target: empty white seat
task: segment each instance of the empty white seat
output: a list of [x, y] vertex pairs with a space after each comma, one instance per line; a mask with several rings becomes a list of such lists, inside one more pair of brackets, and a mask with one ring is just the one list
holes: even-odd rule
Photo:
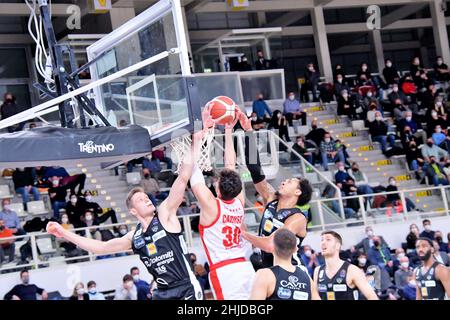
[[52, 241], [50, 237], [41, 237], [36, 239], [36, 244], [39, 249], [41, 254], [51, 254], [56, 252], [56, 250], [53, 246]]
[[0, 185], [0, 199], [11, 198], [12, 198], [12, 196], [10, 192], [9, 186], [7, 185]]
[[134, 185], [138, 185], [141, 181], [141, 174], [138, 172], [131, 172], [126, 174], [126, 180], [128, 184]]
[[45, 207], [44, 201], [40, 200], [36, 200], [38, 201], [31, 201], [27, 203], [28, 213], [32, 214], [33, 215], [40, 215], [47, 214], [48, 212], [48, 211]]
[[352, 122], [352, 127], [354, 131], [358, 131], [367, 129], [365, 127], [365, 125], [364, 120], [355, 120], [353, 121]]
[[294, 128], [295, 127], [288, 126], [288, 133], [289, 137], [295, 137], [296, 135]]
[[310, 129], [308, 126], [301, 126], [297, 127], [297, 129], [298, 135], [302, 135], [305, 136], [309, 133]]
[[24, 210], [23, 203], [11, 203], [10, 206], [10, 210], [15, 212], [18, 216], [19, 218], [23, 218], [27, 216], [27, 214]]

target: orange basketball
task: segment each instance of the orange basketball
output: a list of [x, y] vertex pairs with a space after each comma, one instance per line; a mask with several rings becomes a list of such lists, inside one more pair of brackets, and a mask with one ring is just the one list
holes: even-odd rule
[[234, 101], [230, 98], [225, 96], [219, 96], [214, 98], [207, 104], [211, 106], [210, 114], [217, 124], [222, 125], [228, 124], [232, 122], [235, 118], [235, 109], [236, 105]]

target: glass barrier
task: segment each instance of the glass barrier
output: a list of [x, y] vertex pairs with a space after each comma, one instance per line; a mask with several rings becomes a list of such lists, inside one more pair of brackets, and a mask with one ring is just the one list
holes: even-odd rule
[[265, 100], [283, 100], [287, 97], [285, 95], [286, 89], [285, 91], [284, 70], [282, 69], [275, 69], [273, 70], [249, 71], [243, 72], [239, 72], [239, 75], [242, 88], [243, 97], [245, 102], [253, 101], [259, 93], [263, 93]]

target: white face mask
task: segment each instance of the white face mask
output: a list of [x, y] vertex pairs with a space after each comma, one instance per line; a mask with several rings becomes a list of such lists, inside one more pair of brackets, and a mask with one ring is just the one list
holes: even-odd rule
[[77, 290], [77, 294], [79, 295], [83, 295], [85, 292], [84, 288], [80, 288], [78, 289]]
[[411, 232], [416, 233], [418, 232], [418, 229], [417, 228], [413, 228], [412, 227]]
[[70, 201], [72, 204], [76, 204], [77, 202], [77, 198], [71, 198]]
[[396, 186], [396, 181], [392, 180], [391, 182], [390, 180], [390, 185], [392, 186]]
[[96, 291], [96, 287], [93, 287], [89, 288], [89, 293], [94, 294], [96, 294], [97, 290]]
[[9, 211], [10, 209], [10, 205], [9, 204], [5, 204], [4, 206], [3, 204], [3, 208], [5, 211]]
[[134, 275], [133, 278], [134, 281], [136, 282], [140, 280], [140, 279], [139, 275]]
[[398, 87], [394, 87], [393, 90], [394, 92], [398, 92], [399, 88], [398, 90]]
[[424, 225], [424, 229], [427, 231], [430, 231], [431, 229], [431, 225], [427, 225], [425, 227]]
[[441, 133], [443, 131], [441, 130], [443, 129], [440, 128], [436, 129], [437, 134], [438, 133]]
[[438, 60], [437, 63], [439, 65], [441, 65], [443, 62], [444, 61]]
[[441, 101], [437, 101], [439, 102], [436, 102], [436, 106], [441, 107], [442, 107], [443, 103]]
[[341, 166], [337, 169], [342, 172], [345, 171], [345, 167]]
[[332, 140], [330, 138], [326, 138], [323, 140], [327, 143], [328, 143]]
[[390, 68], [391, 66], [392, 68], [392, 63], [389, 62], [385, 65]]
[[294, 99], [295, 101], [295, 96], [291, 95], [289, 96], [289, 100], [293, 101]]
[[399, 253], [397, 256], [398, 261], [399, 260], [404, 257], [405, 257], [405, 253], [401, 252], [403, 253]]
[[430, 114], [434, 117], [438, 116], [437, 115], [437, 112], [433, 112]]
[[68, 219], [69, 218], [65, 217], [61, 219], [61, 221], [63, 224], [67, 224], [68, 223]]
[[406, 269], [407, 268], [409, 267], [409, 262], [403, 262], [402, 261], [401, 266]]
[[337, 80], [340, 84], [341, 83], [343, 79], [341, 78], [337, 78]]
[[377, 121], [381, 121], [382, 119], [382, 117], [378, 116], [376, 118]]
[[412, 119], [412, 117], [406, 117], [406, 119], [409, 123]]
[[365, 258], [359, 258], [358, 261], [360, 265], [365, 265], [367, 261], [367, 259]]
[[91, 202], [92, 198], [92, 197], [93, 196], [89, 195], [85, 197], [86, 201]]
[[368, 92], [367, 93], [367, 97], [372, 97], [372, 92], [370, 91]]
[[304, 252], [305, 256], [307, 257], [311, 257], [312, 253], [310, 250], [308, 250]]
[[362, 68], [362, 71], [366, 71], [367, 69], [366, 65], [365, 67], [364, 65]]
[[93, 218], [92, 215], [89, 215], [85, 216], [86, 221], [92, 221]]
[[122, 228], [122, 229], [119, 230], [119, 232], [121, 235], [125, 235], [127, 232], [127, 230]]
[[348, 94], [344, 94], [341, 96], [345, 99], [349, 98], [348, 97]]
[[279, 120], [282, 116], [282, 114], [280, 112], [277, 116], [278, 119], [279, 117]]
[[59, 180], [53, 180], [52, 183], [54, 187], [55, 185], [55, 187], [59, 185]]
[[368, 236], [371, 237], [373, 236], [373, 231], [372, 230], [368, 230], [367, 233]]
[[252, 117], [252, 119], [251, 117], [252, 121], [257, 121], [257, 117]]

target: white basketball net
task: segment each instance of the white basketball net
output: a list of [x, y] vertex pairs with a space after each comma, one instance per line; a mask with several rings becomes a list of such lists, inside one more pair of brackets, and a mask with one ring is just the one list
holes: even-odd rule
[[[212, 141], [214, 138], [214, 128], [211, 128], [206, 131], [206, 133], [201, 142], [201, 147], [199, 159], [197, 161], [199, 168], [203, 171], [212, 171], [211, 158], [211, 151]], [[179, 161], [175, 173], [179, 173], [182, 164], [184, 160], [187, 153], [191, 152], [191, 148], [192, 140], [190, 135], [182, 137], [173, 140], [170, 144], [176, 154]]]

